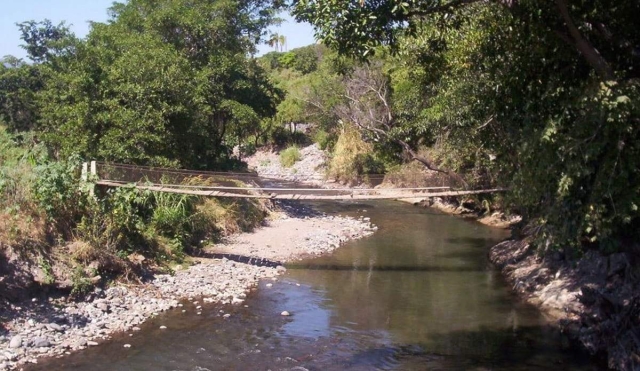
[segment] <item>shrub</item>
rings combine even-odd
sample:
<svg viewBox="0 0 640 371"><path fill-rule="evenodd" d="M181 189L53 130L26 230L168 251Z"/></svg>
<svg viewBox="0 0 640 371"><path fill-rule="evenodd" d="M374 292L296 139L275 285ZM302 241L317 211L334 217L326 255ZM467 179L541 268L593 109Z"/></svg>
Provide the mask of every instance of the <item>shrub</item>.
<svg viewBox="0 0 640 371"><path fill-rule="evenodd" d="M310 138L305 134L301 132L292 132L287 128L283 126L276 126L270 131L270 135L269 142L274 145L278 147L283 147L287 145L292 145L305 146L310 144Z"/></svg>
<svg viewBox="0 0 640 371"><path fill-rule="evenodd" d="M295 163L301 159L301 154L297 146L290 146L285 150L280 153L280 161L283 167L292 167Z"/></svg>
<svg viewBox="0 0 640 371"><path fill-rule="evenodd" d="M67 160L58 162L48 161L34 168L34 180L32 186L33 197L39 208L45 212L48 221L54 229L51 231L61 235L65 238L69 238L73 230L84 214L88 198L86 193L82 192L80 185L80 159L76 155Z"/></svg>
<svg viewBox="0 0 640 371"><path fill-rule="evenodd" d="M336 140L335 135L326 131L322 129L317 129L313 136L313 141L318 144L320 149L325 150L331 150L334 148Z"/></svg>
<svg viewBox="0 0 640 371"><path fill-rule="evenodd" d="M384 178L384 184L395 187L424 187L445 186L449 186L449 177L444 174L428 170L420 163L416 161L391 167Z"/></svg>
<svg viewBox="0 0 640 371"><path fill-rule="evenodd" d="M336 143L333 154L329 164L328 176L341 181L352 183L358 181L365 174L379 173L384 171L384 166L374 155L373 150L373 146L363 140L359 132L351 126L345 125Z"/></svg>

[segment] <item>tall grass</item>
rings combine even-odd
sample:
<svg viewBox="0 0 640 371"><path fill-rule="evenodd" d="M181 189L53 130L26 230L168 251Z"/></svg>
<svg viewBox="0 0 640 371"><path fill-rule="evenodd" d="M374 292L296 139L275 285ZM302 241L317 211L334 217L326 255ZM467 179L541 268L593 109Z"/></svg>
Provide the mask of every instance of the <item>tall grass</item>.
<svg viewBox="0 0 640 371"><path fill-rule="evenodd" d="M280 153L280 161L283 167L291 167L302 158L301 154L297 146L291 146L286 149Z"/></svg>
<svg viewBox="0 0 640 371"><path fill-rule="evenodd" d="M359 131L350 125L345 124L342 128L329 163L327 175L331 178L348 183L354 183L363 180L363 176L367 174L380 173L384 171L384 165L375 158L372 145L364 141Z"/></svg>
<svg viewBox="0 0 640 371"><path fill-rule="evenodd" d="M25 133L22 138L17 138L8 133L2 125L0 125L0 244L15 247L37 246L42 244L45 238L44 213L38 207L34 199L33 189L36 179L34 171L35 159L44 154L44 149L36 145L31 144L32 142L30 133Z"/></svg>

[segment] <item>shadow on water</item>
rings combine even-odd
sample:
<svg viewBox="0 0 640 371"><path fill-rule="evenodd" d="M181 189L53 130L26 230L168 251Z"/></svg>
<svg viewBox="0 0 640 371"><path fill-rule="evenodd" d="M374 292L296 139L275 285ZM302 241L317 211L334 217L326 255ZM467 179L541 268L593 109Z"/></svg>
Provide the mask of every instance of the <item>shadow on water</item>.
<svg viewBox="0 0 640 371"><path fill-rule="evenodd" d="M448 238L444 239L445 243L460 245L467 245L471 247L482 248L495 242L495 239L490 238L468 237L460 237L456 238Z"/></svg>
<svg viewBox="0 0 640 371"><path fill-rule="evenodd" d="M312 265L314 264L304 265L288 264L285 266L289 269L320 271L361 271L365 272L380 271L414 272L471 272L484 271L482 269L471 267L458 267L436 266L391 266L377 265L373 266L355 265L350 266L334 265Z"/></svg>

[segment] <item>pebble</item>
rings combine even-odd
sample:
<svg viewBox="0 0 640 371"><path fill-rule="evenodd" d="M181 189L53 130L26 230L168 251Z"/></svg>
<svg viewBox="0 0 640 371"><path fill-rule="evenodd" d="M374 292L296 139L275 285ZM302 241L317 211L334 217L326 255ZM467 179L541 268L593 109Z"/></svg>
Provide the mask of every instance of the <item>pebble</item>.
<svg viewBox="0 0 640 371"><path fill-rule="evenodd" d="M281 316L290 316L291 314L287 311L282 311L281 314Z"/></svg>
<svg viewBox="0 0 640 371"><path fill-rule="evenodd" d="M23 343L22 337L18 335L17 335L13 337L10 342L9 347L13 349L20 348L22 345L22 341Z"/></svg>
<svg viewBox="0 0 640 371"><path fill-rule="evenodd" d="M54 323L50 323L46 326L49 328L55 331L60 332L64 331L64 329L61 325Z"/></svg>
<svg viewBox="0 0 640 371"><path fill-rule="evenodd" d="M161 329L167 329L167 327L163 325L163 326L158 327Z"/></svg>
<svg viewBox="0 0 640 371"><path fill-rule="evenodd" d="M123 347L126 348L131 348L131 344L124 344Z"/></svg>
<svg viewBox="0 0 640 371"><path fill-rule="evenodd" d="M39 337L34 340L34 347L38 348L49 347L51 344L49 340L47 338L43 337Z"/></svg>

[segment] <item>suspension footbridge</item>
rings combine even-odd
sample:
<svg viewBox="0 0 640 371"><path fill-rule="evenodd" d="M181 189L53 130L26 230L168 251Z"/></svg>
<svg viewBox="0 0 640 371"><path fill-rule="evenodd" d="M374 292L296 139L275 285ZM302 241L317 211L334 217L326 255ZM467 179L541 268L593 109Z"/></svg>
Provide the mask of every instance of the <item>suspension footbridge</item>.
<svg viewBox="0 0 640 371"><path fill-rule="evenodd" d="M405 188L338 188L274 187L259 185L262 183L279 180L260 177L256 173L199 171L151 167L97 162L83 165L83 177L97 185L105 187L134 187L142 190L211 197L272 199L281 200L364 200L409 199L437 197L450 197L491 193L506 191L502 188L471 190L456 190L447 185Z"/></svg>

